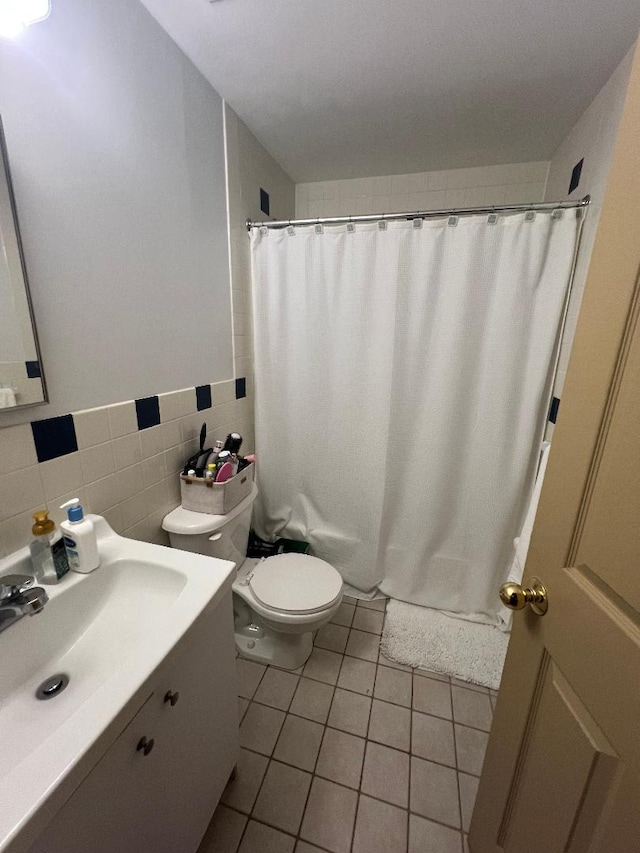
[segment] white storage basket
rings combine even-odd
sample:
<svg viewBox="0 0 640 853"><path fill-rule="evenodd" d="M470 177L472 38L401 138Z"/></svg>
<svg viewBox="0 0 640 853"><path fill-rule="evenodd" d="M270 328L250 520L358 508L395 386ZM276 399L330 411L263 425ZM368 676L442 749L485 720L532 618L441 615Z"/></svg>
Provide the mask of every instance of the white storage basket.
<svg viewBox="0 0 640 853"><path fill-rule="evenodd" d="M182 507L192 511L219 515L225 515L250 494L254 477L254 463L250 464L232 478L223 483L216 483L211 480L180 474Z"/></svg>

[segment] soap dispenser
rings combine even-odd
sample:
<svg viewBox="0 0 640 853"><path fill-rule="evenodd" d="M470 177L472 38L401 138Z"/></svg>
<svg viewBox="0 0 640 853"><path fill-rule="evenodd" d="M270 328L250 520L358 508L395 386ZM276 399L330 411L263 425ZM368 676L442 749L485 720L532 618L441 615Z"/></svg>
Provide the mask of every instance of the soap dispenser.
<svg viewBox="0 0 640 853"><path fill-rule="evenodd" d="M48 510L41 510L33 514L35 522L32 528L34 538L30 545L31 557L35 576L38 582L56 584L69 570L69 565L63 537L56 531L54 522L48 516Z"/></svg>
<svg viewBox="0 0 640 853"><path fill-rule="evenodd" d="M93 523L89 519L85 519L83 511L78 498L73 498L59 507L67 511L68 520L61 522L60 527L63 532L70 568L76 572L88 573L99 567L99 557L96 534Z"/></svg>

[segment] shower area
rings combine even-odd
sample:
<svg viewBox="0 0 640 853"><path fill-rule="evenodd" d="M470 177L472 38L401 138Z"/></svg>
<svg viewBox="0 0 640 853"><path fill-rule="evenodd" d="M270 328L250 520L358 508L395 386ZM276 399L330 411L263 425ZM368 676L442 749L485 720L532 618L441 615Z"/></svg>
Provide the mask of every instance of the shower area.
<svg viewBox="0 0 640 853"><path fill-rule="evenodd" d="M510 612L501 605L497 590L506 579L520 581L526 550L517 545L525 540L548 446L543 440L587 199L581 201L248 224L251 242L256 386L255 411L260 494L254 522L258 534L269 539L280 536L309 541L314 553L341 571L348 594L361 598L384 597L445 619L454 629L475 625L506 642Z"/></svg>

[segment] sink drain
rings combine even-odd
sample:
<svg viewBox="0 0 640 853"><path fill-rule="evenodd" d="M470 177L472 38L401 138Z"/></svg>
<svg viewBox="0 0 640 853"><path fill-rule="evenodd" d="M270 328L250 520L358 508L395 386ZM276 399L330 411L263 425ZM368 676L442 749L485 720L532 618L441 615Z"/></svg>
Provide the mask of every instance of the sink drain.
<svg viewBox="0 0 640 853"><path fill-rule="evenodd" d="M69 682L69 676L65 674L56 674L46 679L36 690L36 697L41 700L47 700L56 697L65 689Z"/></svg>

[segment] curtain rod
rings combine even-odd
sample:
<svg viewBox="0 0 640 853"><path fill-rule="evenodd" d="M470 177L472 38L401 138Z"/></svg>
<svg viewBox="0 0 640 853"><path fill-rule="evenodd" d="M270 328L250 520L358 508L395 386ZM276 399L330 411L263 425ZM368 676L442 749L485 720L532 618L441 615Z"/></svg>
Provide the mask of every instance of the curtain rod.
<svg viewBox="0 0 640 853"><path fill-rule="evenodd" d="M537 211L561 209L581 208L589 206L591 199L589 194L577 201L545 202L522 204L487 206L422 211L330 217L268 221L258 221L246 220L246 225L248 232L253 227L266 227L270 229L284 228L289 226L326 225L361 222L375 222L383 220L403 220L431 218L453 215L459 216L523 211Z"/></svg>

